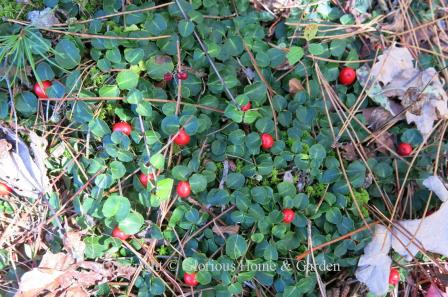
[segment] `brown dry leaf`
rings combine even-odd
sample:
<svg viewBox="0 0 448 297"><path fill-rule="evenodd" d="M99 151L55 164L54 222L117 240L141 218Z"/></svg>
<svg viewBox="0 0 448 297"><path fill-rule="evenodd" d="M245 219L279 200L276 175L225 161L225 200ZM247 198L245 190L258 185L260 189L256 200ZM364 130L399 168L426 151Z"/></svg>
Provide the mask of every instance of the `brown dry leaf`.
<svg viewBox="0 0 448 297"><path fill-rule="evenodd" d="M386 131L378 135L375 139L376 150L383 153L387 153L389 150L385 147L387 147L392 150L394 149L394 143L392 134L387 131Z"/></svg>
<svg viewBox="0 0 448 297"><path fill-rule="evenodd" d="M346 143L348 144L343 144L341 147L341 152L342 156L345 160L352 161L356 160L358 159L358 155L354 146L353 143Z"/></svg>
<svg viewBox="0 0 448 297"><path fill-rule="evenodd" d="M238 233L239 229L239 227L238 225L228 226L221 226L215 225L212 229L213 232L217 234L234 234Z"/></svg>
<svg viewBox="0 0 448 297"><path fill-rule="evenodd" d="M389 31L396 32L402 32L404 29L404 20L405 20L401 11L402 10L395 10L393 13L394 18L393 19L392 23L386 24L382 26L382 29Z"/></svg>
<svg viewBox="0 0 448 297"><path fill-rule="evenodd" d="M285 16L289 15L289 12L290 8L298 5L302 3L297 0L251 0L252 3L257 10L265 10L272 14L279 13L283 13L281 14Z"/></svg>
<svg viewBox="0 0 448 297"><path fill-rule="evenodd" d="M424 137L428 136L432 129L434 121L448 118L448 97L444 89L444 83L440 78L438 72L432 67L422 70L414 67L412 56L408 49L393 46L386 50L384 54L378 57L378 61L372 67L370 80L367 81L366 74L369 67L361 67L357 72L360 78L359 80L362 85L367 87L367 93L372 99L394 115L398 113L393 107L393 102L392 97L397 97L400 101L402 108L406 108L405 117L408 123L415 123L416 127ZM383 88L377 83L373 83L376 79L384 84ZM393 120L399 120L402 118L396 118Z"/></svg>
<svg viewBox="0 0 448 297"><path fill-rule="evenodd" d="M289 87L289 93L294 94L295 94L300 91L303 91L304 89L304 88L301 82L296 78L291 78L288 83Z"/></svg>
<svg viewBox="0 0 448 297"><path fill-rule="evenodd" d="M19 285L19 290L15 297L30 297L39 295L44 290L53 290L61 285L58 281L61 276L68 272L72 272L71 266L74 262L73 258L63 253L54 254L49 251L44 256L38 268L35 268L30 271L25 273L21 278Z"/></svg>
<svg viewBox="0 0 448 297"><path fill-rule="evenodd" d="M73 257L77 262L80 262L84 260L84 253L86 246L86 244L82 241L81 236L82 235L78 232L70 231L65 234L64 239L64 245L66 249Z"/></svg>
<svg viewBox="0 0 448 297"><path fill-rule="evenodd" d="M381 82L385 85L393 81L395 77L401 73L402 71L406 71L413 68L413 58L410 52L405 48L401 48L393 46L384 51L384 53L378 57L378 61L372 66L371 73L372 76L376 77L377 80Z"/></svg>
<svg viewBox="0 0 448 297"><path fill-rule="evenodd" d="M374 131L376 131L382 127L392 118L392 114L388 111L385 109L381 107L373 107L371 108L367 108L362 111L362 113L367 122L367 127L373 130Z"/></svg>
<svg viewBox="0 0 448 297"><path fill-rule="evenodd" d="M79 286L77 287L72 287L68 289L65 293L64 297L88 297L90 296L87 291L83 288Z"/></svg>

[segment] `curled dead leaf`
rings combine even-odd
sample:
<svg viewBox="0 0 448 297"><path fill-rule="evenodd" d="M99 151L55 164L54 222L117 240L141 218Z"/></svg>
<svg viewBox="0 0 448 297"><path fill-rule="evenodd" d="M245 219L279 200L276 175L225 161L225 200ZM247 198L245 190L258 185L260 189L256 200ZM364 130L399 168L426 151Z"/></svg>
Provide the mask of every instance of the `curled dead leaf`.
<svg viewBox="0 0 448 297"><path fill-rule="evenodd" d="M304 88L301 82L296 78L291 78L288 83L289 89L289 93L294 94L295 94L300 91L303 91L304 89Z"/></svg>

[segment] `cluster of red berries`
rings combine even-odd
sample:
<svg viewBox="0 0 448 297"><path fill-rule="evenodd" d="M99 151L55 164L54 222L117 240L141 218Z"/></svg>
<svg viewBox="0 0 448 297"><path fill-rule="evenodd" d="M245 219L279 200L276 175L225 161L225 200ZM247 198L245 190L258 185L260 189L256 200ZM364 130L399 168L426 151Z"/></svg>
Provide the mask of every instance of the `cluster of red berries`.
<svg viewBox="0 0 448 297"><path fill-rule="evenodd" d="M177 72L177 78L180 80L184 80L188 79L188 72L182 71L184 72ZM173 74L171 73L165 73L163 79L167 82L171 81L173 78Z"/></svg>

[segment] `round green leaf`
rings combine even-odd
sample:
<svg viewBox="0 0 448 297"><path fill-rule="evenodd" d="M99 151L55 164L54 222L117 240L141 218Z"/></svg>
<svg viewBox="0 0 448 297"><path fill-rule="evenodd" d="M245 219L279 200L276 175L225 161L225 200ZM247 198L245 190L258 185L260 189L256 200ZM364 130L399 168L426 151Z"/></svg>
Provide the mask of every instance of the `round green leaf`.
<svg viewBox="0 0 448 297"><path fill-rule="evenodd" d="M233 259L237 259L242 256L246 254L248 246L246 240L242 236L238 234L234 234L229 236L226 241L226 255Z"/></svg>
<svg viewBox="0 0 448 297"><path fill-rule="evenodd" d="M118 74L116 80L119 88L123 90L128 90L132 89L136 87L138 83L139 77L137 74L131 71L123 71Z"/></svg>
<svg viewBox="0 0 448 297"><path fill-rule="evenodd" d="M194 29L194 24L190 21L182 20L178 22L178 30L180 35L184 37L186 37L192 34Z"/></svg>
<svg viewBox="0 0 448 297"><path fill-rule="evenodd" d="M102 212L103 214L106 218L115 217L118 221L123 219L127 217L130 211L131 207L129 200L125 197L117 195L112 195L105 201L102 208Z"/></svg>
<svg viewBox="0 0 448 297"><path fill-rule="evenodd" d="M207 180L205 176L201 174L194 174L190 177L189 182L193 193L197 193L201 192L205 190L207 186Z"/></svg>
<svg viewBox="0 0 448 297"><path fill-rule="evenodd" d="M66 39L62 39L55 47L55 59L58 65L66 69L72 69L79 65L81 59L80 52L77 46L71 41Z"/></svg>
<svg viewBox="0 0 448 297"><path fill-rule="evenodd" d="M140 213L134 212L127 214L129 215L119 222L119 227L124 233L132 235L140 231L140 229L143 225L144 223L144 219L143 217Z"/></svg>

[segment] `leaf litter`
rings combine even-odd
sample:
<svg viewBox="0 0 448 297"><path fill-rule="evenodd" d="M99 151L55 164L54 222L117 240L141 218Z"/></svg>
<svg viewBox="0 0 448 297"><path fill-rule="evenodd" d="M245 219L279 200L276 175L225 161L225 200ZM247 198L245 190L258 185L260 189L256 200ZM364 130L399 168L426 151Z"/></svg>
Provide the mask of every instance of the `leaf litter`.
<svg viewBox="0 0 448 297"><path fill-rule="evenodd" d="M376 224L371 242L364 248L364 253L360 258L357 269L355 274L357 279L367 285L371 293L380 296L386 294L388 290L388 278L392 260L389 255L390 249L394 249L397 253L409 261L422 249L426 251L448 256L448 192L442 180L437 176L430 176L423 181L423 185L431 191L443 202L439 210L426 217L420 219L395 221L394 226L389 231L385 225ZM437 234L440 236L433 236Z"/></svg>
<svg viewBox="0 0 448 297"><path fill-rule="evenodd" d="M430 133L435 121L448 118L448 97L444 89L444 82L440 77L437 71L432 67L421 70L414 66L414 59L408 49L392 46L379 55L377 63L373 64L371 69L366 65L360 67L357 71L359 81L363 87L366 87L366 92L369 97L392 116L400 115L403 110L407 123L414 123L422 135L426 138Z"/></svg>
<svg viewBox="0 0 448 297"><path fill-rule="evenodd" d="M84 261L84 251L86 247L79 232L71 231L64 235L64 246L67 252L60 252L55 254L48 250L43 256L39 266L25 273L20 279L18 291L15 296L18 297L31 297L43 295L48 296L91 296L88 293L88 288L95 285L109 282L114 279L119 278L131 279L132 275L136 272L136 268L120 264L110 261L101 263L92 261Z"/></svg>

